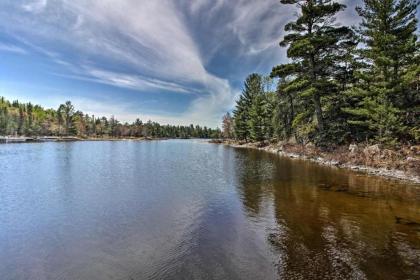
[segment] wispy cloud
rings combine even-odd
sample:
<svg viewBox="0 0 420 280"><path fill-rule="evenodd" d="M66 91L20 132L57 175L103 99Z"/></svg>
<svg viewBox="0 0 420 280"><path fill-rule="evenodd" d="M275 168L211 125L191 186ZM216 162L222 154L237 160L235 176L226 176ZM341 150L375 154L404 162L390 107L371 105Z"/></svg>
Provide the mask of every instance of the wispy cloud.
<svg viewBox="0 0 420 280"><path fill-rule="evenodd" d="M189 116L182 114L171 114L160 111L150 113L146 113L139 109L133 113L132 108L132 104L128 102L115 102L115 100L109 101L101 101L78 97L72 100L72 103L80 110L87 114L99 117L105 116L106 117L114 116L121 122L130 122L138 118L146 122L150 120L153 121L158 122L163 125L169 124L174 125L189 125L194 123ZM64 99L57 99L62 103ZM148 105L147 103L142 105Z"/></svg>
<svg viewBox="0 0 420 280"><path fill-rule="evenodd" d="M234 96L234 91L229 87L229 82L208 72L197 45L184 23L182 13L172 1L140 1L82 0L62 1L53 2L39 1L31 1L23 6L25 10L43 14L24 17L13 16L9 19L15 23L17 34L27 41L35 41L39 44L28 43L54 61L68 66L72 72L79 71L76 76L97 82L119 87L141 90L157 91L161 90L183 93L196 92L199 96L187 113L195 118L190 121L210 124L214 124L216 115L227 108ZM54 54L64 47L73 49L77 55L71 63ZM86 57L95 61L95 68L86 68L82 66ZM205 110L196 104L206 103ZM109 69L111 64L113 69Z"/></svg>
<svg viewBox="0 0 420 280"><path fill-rule="evenodd" d="M102 83L119 87L132 89L136 90L140 90L155 89L168 91L182 93L191 93L191 90L178 84L152 78L143 77L139 75L135 75L115 72L92 68L85 69L87 74L95 78L94 81Z"/></svg>
<svg viewBox="0 0 420 280"><path fill-rule="evenodd" d="M244 74L258 71L260 66L267 69L284 59L284 52L277 45L284 33L283 25L294 16L294 7L281 5L278 0L198 0L194 1L178 0L54 0L2 0L0 4L0 32L5 32L17 39L30 50L43 56L61 67L57 74L63 77L108 85L120 88L152 93L169 92L192 95L190 105L183 114L173 114L172 118L214 126L219 124L221 115L232 108L235 98L241 89L232 86L233 82L244 79ZM27 49L0 44L0 51L6 51L25 54ZM222 68L228 68L235 72L229 79L219 74ZM212 68L215 60L223 60L218 62L218 69ZM112 106L103 109L112 110Z"/></svg>
<svg viewBox="0 0 420 280"><path fill-rule="evenodd" d="M17 54L24 55L28 54L27 50L24 49L18 46L9 44L1 43L0 41L0 51L9 52Z"/></svg>
<svg viewBox="0 0 420 280"><path fill-rule="evenodd" d="M21 6L25 11L29 12L38 13L45 9L46 5L47 7L48 0L31 0Z"/></svg>

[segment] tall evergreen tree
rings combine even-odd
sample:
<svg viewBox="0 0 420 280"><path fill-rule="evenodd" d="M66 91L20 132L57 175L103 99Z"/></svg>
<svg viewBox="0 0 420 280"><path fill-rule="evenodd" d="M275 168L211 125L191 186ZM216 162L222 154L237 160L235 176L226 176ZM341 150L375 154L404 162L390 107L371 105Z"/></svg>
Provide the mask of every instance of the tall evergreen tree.
<svg viewBox="0 0 420 280"><path fill-rule="evenodd" d="M267 112L266 114L267 105L265 97L262 92L255 96L253 102L249 111L249 120L250 136L251 140L256 141L260 141L264 140L267 134L268 127L267 122Z"/></svg>
<svg viewBox="0 0 420 280"><path fill-rule="evenodd" d="M295 80L289 85L299 90L299 95L307 104L307 109L313 108L316 119L311 118L315 123L320 135L324 138L328 133L330 120L326 120L325 110L330 109L328 105L328 95L336 94L338 89L334 79L340 63L354 44L352 31L347 27L341 27L336 25L334 16L345 8L345 5L329 0L280 0L284 4L297 4L300 9L299 17L286 25L285 29L288 33L284 38L280 45L284 47L288 46L287 55L293 62L273 69L272 76L283 77L293 76ZM310 119L309 112L302 112L300 118Z"/></svg>
<svg viewBox="0 0 420 280"><path fill-rule="evenodd" d="M75 112L74 107L70 101L66 101L63 108L64 112L64 116L65 126L66 135L68 135L73 132L73 117Z"/></svg>
<svg viewBox="0 0 420 280"><path fill-rule="evenodd" d="M7 107L0 106L0 135L7 135L8 133L8 120L9 122Z"/></svg>
<svg viewBox="0 0 420 280"><path fill-rule="evenodd" d="M33 105L30 103L29 102L26 106L26 111L27 117L26 115L25 130L25 134L29 136L31 136L33 133L33 125L32 127L33 121Z"/></svg>
<svg viewBox="0 0 420 280"><path fill-rule="evenodd" d="M274 110L273 122L275 134L282 140L286 140L290 139L294 134L296 138L298 138L293 127L293 122L295 118L296 106L296 95L298 94L297 89L292 85L297 85L299 80L291 81L291 82L284 78L281 78L278 83L276 98L276 102ZM275 75L287 76L283 75L276 71ZM312 111L308 108L305 108L305 110ZM277 70L281 70L278 67Z"/></svg>
<svg viewBox="0 0 420 280"><path fill-rule="evenodd" d="M21 106L19 106L19 113L18 126L17 133L21 135L24 133L24 125L25 119L24 108Z"/></svg>
<svg viewBox="0 0 420 280"><path fill-rule="evenodd" d="M235 137L240 140L247 140L249 137L249 133L248 118L249 120L247 103L244 97L245 96L240 96L238 101L237 101L235 110L233 111L234 119L234 125Z"/></svg>
<svg viewBox="0 0 420 280"><path fill-rule="evenodd" d="M236 137L241 140L249 140L251 135L250 118L250 111L256 96L263 94L263 87L262 78L259 74L255 74L255 73L248 76L245 82L244 87L242 94L237 102L236 110L235 108L234 113L234 122Z"/></svg>
<svg viewBox="0 0 420 280"><path fill-rule="evenodd" d="M378 141L386 143L392 143L408 134L413 125L412 120L413 111L418 110L418 92L413 91L409 83L404 77L413 69L413 64L416 60L417 35L416 37L417 20L415 14L418 5L417 1L405 0L364 0L364 7L358 7L357 11L362 18L362 22L358 31L363 45L359 51L361 57L365 62L356 74L359 79L358 83L348 91L349 107L343 110L352 116L348 122L360 132L360 136L368 139L373 138Z"/></svg>
<svg viewBox="0 0 420 280"><path fill-rule="evenodd" d="M275 118L274 120L275 113L277 106L277 97L275 92L270 90L265 92L264 94L265 104L265 118L264 122L265 126L265 135L267 139L271 139L276 136L275 135Z"/></svg>

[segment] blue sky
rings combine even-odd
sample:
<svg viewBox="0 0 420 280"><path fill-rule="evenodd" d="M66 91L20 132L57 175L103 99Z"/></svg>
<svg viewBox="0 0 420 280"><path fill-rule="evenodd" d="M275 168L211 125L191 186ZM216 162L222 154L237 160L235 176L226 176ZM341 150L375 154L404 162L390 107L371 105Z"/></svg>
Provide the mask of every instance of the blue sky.
<svg viewBox="0 0 420 280"><path fill-rule="evenodd" d="M293 6L282 6L278 0L115 0L0 0L0 95L10 99L18 99L54 108L69 99L83 112L100 116L114 115L122 121L131 121L138 117L144 120L151 119L162 123L219 126L223 113L232 109L235 99L240 92L244 78L251 72L268 74L274 65L286 61L285 52L277 45L283 35L283 25L296 15ZM355 24L358 19L353 9L358 1L343 1L350 7L338 16L338 20L347 24Z"/></svg>

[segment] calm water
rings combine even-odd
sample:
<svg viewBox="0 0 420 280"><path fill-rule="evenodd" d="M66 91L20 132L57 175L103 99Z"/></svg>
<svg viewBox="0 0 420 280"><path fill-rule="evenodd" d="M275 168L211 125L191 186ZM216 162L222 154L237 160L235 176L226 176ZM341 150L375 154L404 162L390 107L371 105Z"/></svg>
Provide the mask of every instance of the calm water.
<svg viewBox="0 0 420 280"><path fill-rule="evenodd" d="M88 142L0 145L0 279L99 279L372 279L420 279L420 188L327 168L304 162L285 159L266 153L208 144L203 141L172 141L150 142Z"/></svg>

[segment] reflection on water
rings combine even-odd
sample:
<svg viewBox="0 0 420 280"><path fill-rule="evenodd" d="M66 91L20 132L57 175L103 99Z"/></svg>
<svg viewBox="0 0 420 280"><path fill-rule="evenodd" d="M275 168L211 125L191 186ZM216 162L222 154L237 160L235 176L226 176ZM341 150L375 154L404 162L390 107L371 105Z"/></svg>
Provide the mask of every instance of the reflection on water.
<svg viewBox="0 0 420 280"><path fill-rule="evenodd" d="M273 207L277 227L267 232L267 239L278 254L278 268L281 279L403 279L420 277L420 188L390 182L349 172L334 170L303 162L297 163L264 153L248 150L237 153L241 164L237 165L238 187L245 209L250 219L257 220L264 219L265 215L261 209Z"/></svg>
<svg viewBox="0 0 420 280"><path fill-rule="evenodd" d="M0 279L300 279L418 279L420 275L420 190L418 186L392 182L345 171L327 168L304 162L285 159L263 152L212 145L201 141L165 141L161 142L95 142L0 145Z"/></svg>

